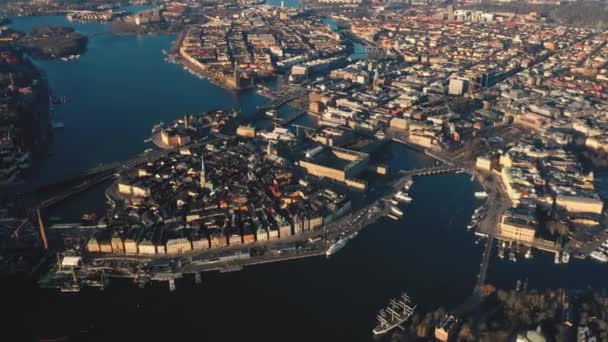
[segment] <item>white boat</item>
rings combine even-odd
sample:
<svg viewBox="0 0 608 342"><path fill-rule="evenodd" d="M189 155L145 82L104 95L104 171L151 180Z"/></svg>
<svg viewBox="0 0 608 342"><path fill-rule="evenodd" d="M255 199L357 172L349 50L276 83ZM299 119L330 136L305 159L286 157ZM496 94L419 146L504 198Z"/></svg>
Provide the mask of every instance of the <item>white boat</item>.
<svg viewBox="0 0 608 342"><path fill-rule="evenodd" d="M348 238L340 238L339 240L335 242L327 249L325 253L327 257L328 257L334 254L340 250L347 244L348 240Z"/></svg>
<svg viewBox="0 0 608 342"><path fill-rule="evenodd" d="M409 191L409 190L413 184L413 180L410 179L405 183L404 188L405 191Z"/></svg>
<svg viewBox="0 0 608 342"><path fill-rule="evenodd" d="M391 198L390 203L394 205L398 205L399 202L393 199L392 200Z"/></svg>
<svg viewBox="0 0 608 342"><path fill-rule="evenodd" d="M392 219L395 220L399 220L399 218L391 214L388 214L387 216Z"/></svg>
<svg viewBox="0 0 608 342"><path fill-rule="evenodd" d="M403 216L403 212L399 209L395 207L391 207L390 209L392 213L398 216L399 217Z"/></svg>
<svg viewBox="0 0 608 342"><path fill-rule="evenodd" d="M266 113L267 116L270 117L274 118L278 116L278 111L274 109L270 109L272 110L268 110Z"/></svg>
<svg viewBox="0 0 608 342"><path fill-rule="evenodd" d="M475 192L474 194L475 198L482 199L484 199L488 197L488 194L484 191L478 191L480 192Z"/></svg>
<svg viewBox="0 0 608 342"><path fill-rule="evenodd" d="M524 256L527 259L531 259L532 257L532 255L531 248L527 250Z"/></svg>
<svg viewBox="0 0 608 342"><path fill-rule="evenodd" d="M152 133L156 133L157 132L164 126L164 122L161 122L157 124L152 128Z"/></svg>
<svg viewBox="0 0 608 342"><path fill-rule="evenodd" d="M556 264L560 264L561 262L560 254L559 252L555 252L554 263Z"/></svg>
<svg viewBox="0 0 608 342"><path fill-rule="evenodd" d="M477 221L475 221L471 222L467 227L467 230L469 230L473 228L477 225Z"/></svg>
<svg viewBox="0 0 608 342"><path fill-rule="evenodd" d="M395 196L396 199L404 202L408 203L412 202L413 199L406 194L401 191L399 191Z"/></svg>
<svg viewBox="0 0 608 342"><path fill-rule="evenodd" d="M589 255L591 258L603 263L608 262L608 256L602 252L598 251L594 251L589 254Z"/></svg>

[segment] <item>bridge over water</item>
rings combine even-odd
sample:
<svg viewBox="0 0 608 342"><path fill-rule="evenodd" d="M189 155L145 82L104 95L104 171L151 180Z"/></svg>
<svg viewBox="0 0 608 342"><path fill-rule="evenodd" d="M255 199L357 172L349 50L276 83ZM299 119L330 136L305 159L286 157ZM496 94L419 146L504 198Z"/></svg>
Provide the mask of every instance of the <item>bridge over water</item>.
<svg viewBox="0 0 608 342"><path fill-rule="evenodd" d="M40 186L30 191L36 199L33 207L40 208L44 208L49 207L105 181L116 178L118 173L159 158L170 152L172 150L156 150L141 154L131 159L121 162L115 162L102 165L62 180Z"/></svg>
<svg viewBox="0 0 608 342"><path fill-rule="evenodd" d="M415 169L407 170L403 170L399 172L400 175L405 176L421 176L439 174L443 173L458 172L469 172L469 169L467 167L458 165L444 165L440 166Z"/></svg>

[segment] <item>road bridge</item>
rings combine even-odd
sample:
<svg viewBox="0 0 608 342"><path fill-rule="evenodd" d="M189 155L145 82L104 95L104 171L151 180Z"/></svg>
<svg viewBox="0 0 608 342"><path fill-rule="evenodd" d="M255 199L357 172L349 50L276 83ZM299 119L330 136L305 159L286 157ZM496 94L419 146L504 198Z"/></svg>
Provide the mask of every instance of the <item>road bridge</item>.
<svg viewBox="0 0 608 342"><path fill-rule="evenodd" d="M45 208L56 204L74 195L84 191L96 185L109 180L117 178L119 173L126 171L150 161L155 160L167 154L173 150L156 150L141 154L127 161L110 163L88 170L81 174L56 182L44 185L34 190L33 193L38 198L37 203L34 207L39 208Z"/></svg>
<svg viewBox="0 0 608 342"><path fill-rule="evenodd" d="M405 176L422 176L454 172L466 172L470 171L466 167L457 165L446 165L442 166L432 167L407 170L403 170L399 172L400 175Z"/></svg>

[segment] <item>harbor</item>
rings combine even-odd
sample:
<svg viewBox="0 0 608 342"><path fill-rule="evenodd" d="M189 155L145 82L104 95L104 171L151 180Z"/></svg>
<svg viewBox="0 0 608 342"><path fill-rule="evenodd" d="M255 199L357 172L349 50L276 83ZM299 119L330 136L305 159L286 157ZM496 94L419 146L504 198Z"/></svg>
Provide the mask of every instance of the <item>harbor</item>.
<svg viewBox="0 0 608 342"><path fill-rule="evenodd" d="M248 233L239 231L228 246L171 254L162 233L153 253L117 254L107 250L91 254L96 261L69 252L48 257L61 276L58 283L44 279L51 288L40 289L30 279L16 278L3 283L2 298L12 310L8 324L37 339L115 340L117 331L124 331L120 338L135 340L178 339L243 340L273 321L272 327L259 334L269 341L371 341L375 330L389 340L414 316L410 312L458 305L474 290L487 283L512 287L514 274L535 288L574 287L605 283L601 265L540 243L553 253L538 253L525 244L511 241L495 232L505 200L496 184L490 184L467 164L458 164L436 152L410 148L396 141L385 144L380 156L394 177L390 182L376 173L364 184L369 195L350 213L318 229L271 241L251 240ZM100 218L109 198L111 207L119 198L105 187L118 180L118 173L150 162L136 157L151 146L149 129L160 122L171 122L187 114L220 108L232 108L253 117L266 116L265 112L289 101L290 93L274 104L250 89L237 95L194 76L177 65L164 62L160 50L169 49L173 36L118 37L102 34L92 38L89 52L71 63L41 61L57 94L64 94L74 101L57 109L57 118L66 128L57 130L57 141L51 148L54 154L39 168L44 184L73 183L66 191L42 200L43 214L50 222L44 226L65 241L105 228L107 223L91 219L96 211ZM247 320L217 320L218 315L229 315L236 307ZM600 242L588 248L599 259L608 248ZM417 306L398 296L404 289L414 298ZM364 173L375 173L382 168L374 160ZM316 328L299 331L294 322L305 322ZM150 325L172 327L165 330L132 328ZM21 223L0 226L11 234ZM83 187L88 183L77 176L85 175L97 184ZM121 47L120 57L103 53ZM213 323L196 330L201 321ZM73 179L65 179L65 173L78 175ZM36 235L36 223L27 229ZM373 315L381 308L385 309L379 318ZM97 23L76 23L99 28ZM352 298L360 298L353 311ZM445 291L445 282L450 281L450 291ZM14 296L24 290L29 296ZM319 302L330 303L319 310ZM271 151L273 142L263 146ZM145 101L129 102L133 97Z"/></svg>

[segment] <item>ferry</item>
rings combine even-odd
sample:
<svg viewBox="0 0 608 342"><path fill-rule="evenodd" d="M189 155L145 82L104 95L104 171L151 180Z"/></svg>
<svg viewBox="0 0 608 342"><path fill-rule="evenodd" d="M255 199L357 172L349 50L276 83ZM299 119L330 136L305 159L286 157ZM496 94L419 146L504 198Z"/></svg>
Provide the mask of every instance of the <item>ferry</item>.
<svg viewBox="0 0 608 342"><path fill-rule="evenodd" d="M392 213L399 217L403 216L403 212L399 209L396 207L391 207L390 209Z"/></svg>
<svg viewBox="0 0 608 342"><path fill-rule="evenodd" d="M325 251L326 257L329 257L334 254L340 250L347 244L348 240L348 238L340 238L339 240L335 242Z"/></svg>
<svg viewBox="0 0 608 342"><path fill-rule="evenodd" d="M475 192L474 194L475 198L480 199L484 199L488 197L488 194L484 191L478 191L480 192Z"/></svg>
<svg viewBox="0 0 608 342"><path fill-rule="evenodd" d="M408 203L412 202L413 199L406 194L402 193L404 192L399 191L395 196L395 198L401 201Z"/></svg>

